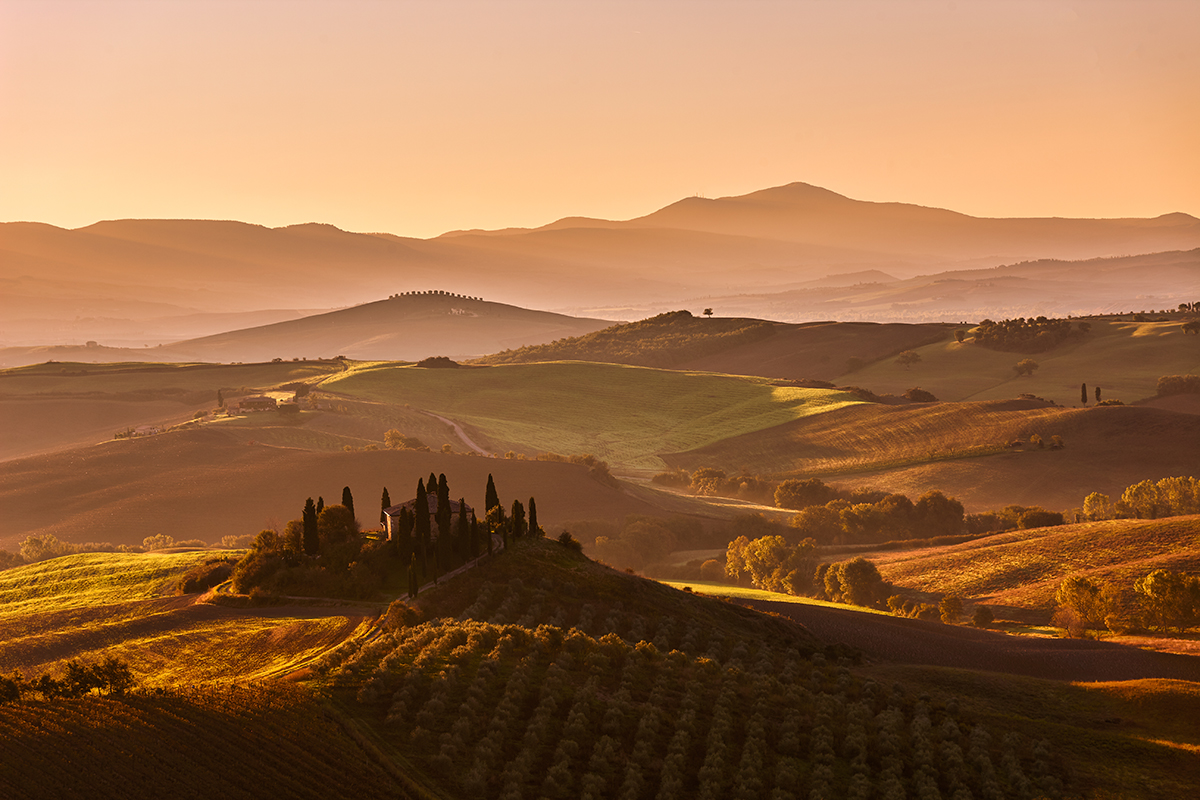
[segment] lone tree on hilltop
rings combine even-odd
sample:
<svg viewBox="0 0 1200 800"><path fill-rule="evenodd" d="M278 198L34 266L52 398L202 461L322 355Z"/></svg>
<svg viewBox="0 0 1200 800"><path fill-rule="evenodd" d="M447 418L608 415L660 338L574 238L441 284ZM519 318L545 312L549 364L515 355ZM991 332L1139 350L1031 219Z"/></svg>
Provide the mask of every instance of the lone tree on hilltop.
<svg viewBox="0 0 1200 800"><path fill-rule="evenodd" d="M1028 359L1023 359L1014 366L1014 370L1018 377L1024 375L1031 376L1040 366L1036 361L1026 358Z"/></svg>
<svg viewBox="0 0 1200 800"><path fill-rule="evenodd" d="M1097 403L1101 402L1101 387L1097 386L1096 385L1094 393L1095 399Z"/></svg>
<svg viewBox="0 0 1200 800"><path fill-rule="evenodd" d="M921 357L917 352L910 350L905 350L899 354L896 360L896 363L904 365L906 369L909 369L912 365L921 361Z"/></svg>
<svg viewBox="0 0 1200 800"><path fill-rule="evenodd" d="M707 317L711 319L714 312L713 308L705 308L702 313Z"/></svg>

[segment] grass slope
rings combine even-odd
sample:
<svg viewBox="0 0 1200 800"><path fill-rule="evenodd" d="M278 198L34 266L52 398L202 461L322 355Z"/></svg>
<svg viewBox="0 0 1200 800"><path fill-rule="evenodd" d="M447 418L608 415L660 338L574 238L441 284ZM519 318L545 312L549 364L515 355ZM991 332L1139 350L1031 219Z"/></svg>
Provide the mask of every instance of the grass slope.
<svg viewBox="0 0 1200 800"><path fill-rule="evenodd" d="M1142 323L1105 319L1093 319L1090 333L1045 353L1029 354L996 351L974 345L969 338L963 345L951 340L915 348L922 360L908 369L892 360L879 361L843 379L879 393L899 393L918 385L943 400L992 400L1010 398L1027 392L1069 407L1080 405L1080 384L1088 383L1090 393L1099 384L1103 397L1128 403L1155 396L1157 380L1163 375L1200 373L1200 344L1181 330L1180 321ZM1017 362L1030 357L1040 365L1032 376L1018 377L1013 368Z"/></svg>
<svg viewBox="0 0 1200 800"><path fill-rule="evenodd" d="M1060 509L1078 508L1087 494L1095 490L1118 496L1125 487L1141 480L1194 473L1196 465L1193 441L1200 440L1200 416L1140 407L1058 408L1023 400L897 406L866 404L845 408L724 440L690 452L665 455L667 463L692 469L709 465L731 470L749 464L762 473L780 476L855 476L845 482L918 496L933 487L957 497L972 511L998 508L1014 503ZM1064 437L1064 450L1036 449L1027 443L1035 432L1048 442L1053 434ZM1026 443L1022 449L1004 447L1016 438Z"/></svg>
<svg viewBox="0 0 1200 800"><path fill-rule="evenodd" d="M528 452L591 453L622 470L657 471L664 465L658 454L694 449L742 433L769 428L794 419L827 412L859 401L844 393L773 385L768 380L582 362L556 362L451 370L388 366L363 367L325 381L321 388L380 402L404 403L446 416L483 433L498 448Z"/></svg>
<svg viewBox="0 0 1200 800"><path fill-rule="evenodd" d="M365 527L377 525L379 500L385 485L395 503L414 493L417 479L445 472L454 497L465 497L472 507L482 507L488 474L492 474L503 502L536 496L541 524L549 529L565 520L585 518L621 519L628 514L656 512L653 493L637 498L591 478L586 467L571 464L446 455L439 452L389 451L322 452L257 445L212 426L0 463L0 548L14 551L28 535L50 533L65 541L100 541L139 545L146 536L167 532L178 540L197 538L213 544L226 535L252 535L271 525L280 527L300 516L306 496L336 502L345 486L350 486Z"/></svg>
<svg viewBox="0 0 1200 800"><path fill-rule="evenodd" d="M225 365L220 364L52 363L0 370L0 461L111 440L115 432L144 425L174 425L190 419L197 410L214 410L218 389L224 388L227 396L237 392L249 393L297 381L313 381L342 370L341 362L306 362L296 363Z"/></svg>
<svg viewBox="0 0 1200 800"><path fill-rule="evenodd" d="M1113 520L1003 533L956 545L924 550L869 553L864 556L876 562L885 579L905 588L978 600L1010 609L1034 612L1034 617L1046 622L1054 606L1054 593L1062 579L1074 573L1130 586L1136 578L1160 568L1192 572L1200 570L1200 517L1192 516L1155 520Z"/></svg>
<svg viewBox="0 0 1200 800"><path fill-rule="evenodd" d="M849 358L857 358L867 363L948 337L948 326L822 322L796 325L753 319L723 317L700 319L685 311L674 311L636 322L616 325L587 335L490 355L476 361L485 365L577 360L672 368L789 379L831 379L846 372Z"/></svg>
<svg viewBox="0 0 1200 800"><path fill-rule="evenodd" d="M148 686L176 686L204 682L239 682L289 673L352 635L378 609L359 606L238 609L196 603L196 596L175 597L175 585L185 572L217 554L208 551L167 554L92 553L67 556L0 572L0 622L6 634L0 645L0 673L20 669L30 676L66 659L99 660L112 654L128 662L140 684Z"/></svg>

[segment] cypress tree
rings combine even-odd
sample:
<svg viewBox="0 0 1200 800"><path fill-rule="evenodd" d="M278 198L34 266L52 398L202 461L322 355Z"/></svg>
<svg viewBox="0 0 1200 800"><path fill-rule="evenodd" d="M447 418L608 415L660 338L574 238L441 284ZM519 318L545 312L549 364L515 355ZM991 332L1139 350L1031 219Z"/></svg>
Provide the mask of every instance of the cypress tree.
<svg viewBox="0 0 1200 800"><path fill-rule="evenodd" d="M398 529L396 539L396 546L397 554L402 562L407 562L414 553L412 541L413 518L406 507L401 507L397 523Z"/></svg>
<svg viewBox="0 0 1200 800"><path fill-rule="evenodd" d="M528 506L529 524L529 532L530 536L537 537L542 535L540 527L538 523L535 499L530 497Z"/></svg>
<svg viewBox="0 0 1200 800"><path fill-rule="evenodd" d="M493 508L500 505L498 494L496 490L492 474L489 473L487 483L485 498L485 514Z"/></svg>
<svg viewBox="0 0 1200 800"><path fill-rule="evenodd" d="M308 556L316 555L319 549L319 541L317 520L318 516L313 500L310 496L306 502L302 515L303 535L303 550Z"/></svg>
<svg viewBox="0 0 1200 800"><path fill-rule="evenodd" d="M449 492L447 480L443 472L439 477L436 487L437 491L437 506L435 518L438 526L439 538L443 543L449 541L451 521L451 513Z"/></svg>
<svg viewBox="0 0 1200 800"><path fill-rule="evenodd" d="M350 511L351 517L356 517L353 499L350 487L345 485L342 492L342 499L341 504L347 508Z"/></svg>
<svg viewBox="0 0 1200 800"><path fill-rule="evenodd" d="M1101 389L1098 385L1095 388L1095 399L1098 404L1101 400Z"/></svg>
<svg viewBox="0 0 1200 800"><path fill-rule="evenodd" d="M319 496L315 509L318 517L325 507L325 503L323 499L323 496Z"/></svg>
<svg viewBox="0 0 1200 800"><path fill-rule="evenodd" d="M465 561L473 556L473 549L470 542L471 532L469 523L466 514L465 498L460 498L460 508L456 532L456 549Z"/></svg>
<svg viewBox="0 0 1200 800"><path fill-rule="evenodd" d="M391 506L390 496L386 485L383 489L381 499L381 506L380 521L382 524L386 524L386 515L384 514L385 510Z"/></svg>
<svg viewBox="0 0 1200 800"><path fill-rule="evenodd" d="M217 389L217 398L218 408L224 408L225 403L221 389Z"/></svg>
<svg viewBox="0 0 1200 800"><path fill-rule="evenodd" d="M525 510L523 504L515 498L512 504L512 530L514 538L520 538L524 535L525 529Z"/></svg>
<svg viewBox="0 0 1200 800"><path fill-rule="evenodd" d="M431 525L427 495L424 483L419 478L415 501L413 533L422 568L422 572L426 572L429 545L431 536Z"/></svg>
<svg viewBox="0 0 1200 800"><path fill-rule="evenodd" d="M1083 405L1087 404L1089 399L1086 382L1081 385L1081 401Z"/></svg>
<svg viewBox="0 0 1200 800"><path fill-rule="evenodd" d="M431 472L428 479L426 483L426 489L427 493L435 493L437 488L437 477Z"/></svg>
<svg viewBox="0 0 1200 800"><path fill-rule="evenodd" d="M481 531L486 538L486 545L487 553L490 557L493 553L493 542L490 529L484 526L484 529ZM473 521L477 526L477 522L473 517Z"/></svg>

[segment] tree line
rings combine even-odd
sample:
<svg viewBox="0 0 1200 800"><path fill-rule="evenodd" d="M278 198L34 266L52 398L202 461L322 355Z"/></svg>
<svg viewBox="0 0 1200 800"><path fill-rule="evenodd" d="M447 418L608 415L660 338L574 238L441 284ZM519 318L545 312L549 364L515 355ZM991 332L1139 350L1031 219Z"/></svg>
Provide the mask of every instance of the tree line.
<svg viewBox="0 0 1200 800"><path fill-rule="evenodd" d="M386 584L405 586L412 597L421 585L494 550L494 537L498 537L506 548L510 538L544 534L537 519L536 499L530 498L527 506L515 498L508 513L501 503L491 474L488 478L483 521L460 497L455 514L445 473L418 479L411 510L404 503L388 522L385 512L393 507L388 488L383 487L379 520L389 524L391 536L363 532L355 511L353 495L349 486L343 488L342 503L326 506L323 497L306 499L300 518L288 521L282 533L270 528L259 533L245 557L232 570L234 589L242 593L314 593L324 596L370 598Z"/></svg>
<svg viewBox="0 0 1200 800"><path fill-rule="evenodd" d="M123 697L136 685L128 664L112 655L102 661L92 664L84 664L76 660L66 661L60 678L46 672L28 682L20 671L15 671L8 676L0 675L0 703L18 702L29 693L39 693L44 700L82 697L95 691L113 697Z"/></svg>

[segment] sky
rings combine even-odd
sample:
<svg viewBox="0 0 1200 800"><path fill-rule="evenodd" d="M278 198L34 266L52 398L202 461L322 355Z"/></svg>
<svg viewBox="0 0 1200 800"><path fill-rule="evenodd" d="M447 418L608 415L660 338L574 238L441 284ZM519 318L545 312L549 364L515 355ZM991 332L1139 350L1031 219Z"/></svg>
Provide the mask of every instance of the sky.
<svg viewBox="0 0 1200 800"><path fill-rule="evenodd" d="M231 218L274 227L316 220L350 230L428 237L453 229L541 225L570 214L627 220L688 196L720 197L802 180L862 200L912 202L982 216L1123 217L1200 211L1200 2L1189 0L787 0L559 0L315 1L297 0L0 0L0 221L40 221L72 229L115 218Z"/></svg>

